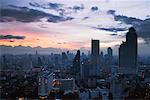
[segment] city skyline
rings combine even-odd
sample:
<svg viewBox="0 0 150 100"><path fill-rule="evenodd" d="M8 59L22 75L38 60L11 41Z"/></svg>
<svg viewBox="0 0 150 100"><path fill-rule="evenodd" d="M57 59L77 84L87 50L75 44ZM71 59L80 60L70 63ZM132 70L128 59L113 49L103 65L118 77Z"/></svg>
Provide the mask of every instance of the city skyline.
<svg viewBox="0 0 150 100"><path fill-rule="evenodd" d="M128 31L126 35L126 41L121 44L119 50L119 58L117 58L113 55L113 51L110 46L107 49L107 53L100 52L99 40L91 40L91 55L90 53L87 55L83 53L80 53L80 50L76 50L76 55L69 51L58 54L52 53L47 55L39 54L37 50L34 54L12 55L5 54L0 56L1 58L0 62L2 66L1 71L2 89L1 87L2 94L1 98L9 98L11 99L16 98L23 99L21 98L32 99L38 99L36 98L45 99L76 99L76 98L81 100L88 99L94 99L96 98L101 100L124 99L130 100L134 98L137 99L143 98L148 99L150 98L150 80L149 76L150 68L150 58L142 57L137 60L137 36L136 31L132 26Z"/></svg>
<svg viewBox="0 0 150 100"><path fill-rule="evenodd" d="M49 99L54 99L70 100L74 99L81 100L132 100L150 100L150 0L0 0L0 50L0 77L1 83L0 90L1 92L0 99L16 99L21 100L36 99L40 99L44 100Z"/></svg>
<svg viewBox="0 0 150 100"><path fill-rule="evenodd" d="M150 1L146 0L141 1L139 0L133 0L132 2L128 0L117 1L115 0L100 0L89 2L78 0L80 1L75 1L75 0L64 2L60 0L56 1L57 0L47 0L43 1L39 0L24 0L20 1L16 0L2 0L2 6L0 22L1 27L0 30L0 45L13 46L20 46L18 45L36 47L40 46L42 48L52 48L57 51L59 48L63 50L74 50L81 49L81 51L86 51L90 50L90 43L91 39L96 39L100 40L100 46L101 50L105 52L107 47L111 47L113 50L115 55L118 55L118 49L120 44L125 40L125 36L127 31L129 27L133 26L137 30L138 40L138 45L139 55L150 55L150 48L149 39L150 35L149 33L150 19L149 15L150 11L149 3ZM9 11L9 14L5 13ZM140 11L137 10L140 9Z"/></svg>

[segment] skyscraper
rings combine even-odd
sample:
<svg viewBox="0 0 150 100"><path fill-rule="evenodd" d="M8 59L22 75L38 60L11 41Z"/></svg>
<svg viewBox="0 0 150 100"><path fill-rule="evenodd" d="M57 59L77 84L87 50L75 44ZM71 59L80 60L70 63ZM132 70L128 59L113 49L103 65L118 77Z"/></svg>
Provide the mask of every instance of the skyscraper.
<svg viewBox="0 0 150 100"><path fill-rule="evenodd" d="M127 72L131 74L132 74L136 71L137 63L137 36L136 31L132 26L130 29L129 27L129 32L127 32L126 37L126 42L124 42L120 45L119 52L119 67L123 69L121 70L125 70L123 72L127 73L125 72Z"/></svg>
<svg viewBox="0 0 150 100"><path fill-rule="evenodd" d="M62 62L62 66L65 67L67 66L68 58L67 54L64 52L62 52L62 59L61 57Z"/></svg>
<svg viewBox="0 0 150 100"><path fill-rule="evenodd" d="M80 50L78 50L76 55L75 56L74 60L73 61L73 69L72 70L74 75L80 72Z"/></svg>
<svg viewBox="0 0 150 100"><path fill-rule="evenodd" d="M99 50L100 52L99 45L99 40L92 40L91 48L92 46L91 51L91 62L92 66L91 73L90 72L91 76L96 76L98 73L100 64L99 66L99 62L100 61L99 57L100 59L99 54Z"/></svg>
<svg viewBox="0 0 150 100"><path fill-rule="evenodd" d="M113 52L111 48L112 47L108 47L107 52L108 57L112 57L113 56Z"/></svg>
<svg viewBox="0 0 150 100"><path fill-rule="evenodd" d="M107 51L107 53L104 57L104 59L102 63L103 63L102 68L103 72L108 73L112 72L111 71L112 65L113 55L113 51L110 46L109 48L108 46Z"/></svg>

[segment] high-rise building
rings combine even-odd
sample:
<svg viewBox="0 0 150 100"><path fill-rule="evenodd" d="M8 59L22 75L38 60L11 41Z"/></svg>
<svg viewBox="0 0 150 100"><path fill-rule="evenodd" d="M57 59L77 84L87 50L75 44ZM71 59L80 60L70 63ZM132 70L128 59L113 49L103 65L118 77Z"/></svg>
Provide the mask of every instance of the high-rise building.
<svg viewBox="0 0 150 100"><path fill-rule="evenodd" d="M62 66L65 67L67 66L68 58L67 54L64 52L62 52L62 57L61 58L62 62Z"/></svg>
<svg viewBox="0 0 150 100"><path fill-rule="evenodd" d="M108 46L107 50L107 54L105 55L104 56L102 64L102 68L103 72L107 73L108 75L111 71L112 65L113 55L113 51L110 46L109 48Z"/></svg>
<svg viewBox="0 0 150 100"><path fill-rule="evenodd" d="M80 72L80 50L78 50L76 55L75 56L74 60L73 61L73 65L72 72L74 75Z"/></svg>
<svg viewBox="0 0 150 100"><path fill-rule="evenodd" d="M100 49L99 48L99 40L92 40L91 48L92 46L91 51L91 64L92 64L91 68L92 66L90 75L93 76L97 76L97 74L98 74L100 70L99 71L100 65L99 64L100 60L99 53Z"/></svg>
<svg viewBox="0 0 150 100"><path fill-rule="evenodd" d="M137 62L137 36L136 31L132 26L130 29L129 27L129 32L127 32L126 37L126 42L124 42L120 45L119 52L119 67L120 67L122 71L120 71L126 74L134 74L136 72Z"/></svg>
<svg viewBox="0 0 150 100"><path fill-rule="evenodd" d="M109 48L108 46L107 53L107 62L109 65L110 67L112 65L113 55L113 51L110 46Z"/></svg>
<svg viewBox="0 0 150 100"><path fill-rule="evenodd" d="M108 47L107 52L108 57L112 57L113 56L113 52L111 48L112 47Z"/></svg>
<svg viewBox="0 0 150 100"><path fill-rule="evenodd" d="M85 59L83 60L82 60L81 64L80 68L81 66L80 71L80 75L82 80L86 80L89 76L89 71L90 63L89 59Z"/></svg>

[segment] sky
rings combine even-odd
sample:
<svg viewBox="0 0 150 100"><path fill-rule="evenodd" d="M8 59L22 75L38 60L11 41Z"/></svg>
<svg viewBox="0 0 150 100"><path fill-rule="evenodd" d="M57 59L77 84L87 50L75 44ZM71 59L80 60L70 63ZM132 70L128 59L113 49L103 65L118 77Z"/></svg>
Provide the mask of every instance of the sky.
<svg viewBox="0 0 150 100"><path fill-rule="evenodd" d="M140 55L150 55L150 0L0 0L1 4L0 29L0 45L7 46L29 46L33 48L35 47L48 48L54 48L59 49L57 48L72 50L80 49L81 50L86 51L90 50L91 46L91 39L96 39L100 40L100 45L101 51L106 51L106 48L111 47L113 48L115 54L117 54L119 46L125 39L125 35L128 30L128 28L133 26L135 28L138 35L138 50Z"/></svg>

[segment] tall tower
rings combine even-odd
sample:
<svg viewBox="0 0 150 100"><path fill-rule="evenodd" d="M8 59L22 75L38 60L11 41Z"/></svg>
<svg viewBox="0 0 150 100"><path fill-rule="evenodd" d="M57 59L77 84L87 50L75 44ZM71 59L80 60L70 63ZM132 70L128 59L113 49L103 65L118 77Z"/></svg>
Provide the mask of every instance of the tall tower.
<svg viewBox="0 0 150 100"><path fill-rule="evenodd" d="M107 51L107 55L111 57L112 57L113 53L112 49L110 48L112 47L108 47Z"/></svg>
<svg viewBox="0 0 150 100"><path fill-rule="evenodd" d="M136 72L137 62L137 36L136 31L132 26L130 29L129 27L129 32L127 32L126 38L126 42L124 42L120 45L119 52L119 67L122 68L122 72L125 73L132 74Z"/></svg>
<svg viewBox="0 0 150 100"><path fill-rule="evenodd" d="M98 73L100 64L99 66L99 59L100 61L99 56L99 50L100 52L99 45L99 40L92 40L91 48L92 46L91 51L91 61L92 67L91 72L91 76L96 76Z"/></svg>
<svg viewBox="0 0 150 100"><path fill-rule="evenodd" d="M78 50L76 55L75 56L74 60L73 61L73 69L72 70L74 75L80 72L80 50Z"/></svg>
<svg viewBox="0 0 150 100"><path fill-rule="evenodd" d="M128 57L128 65L132 67L136 67L137 65L137 36L136 31L132 26L129 30L128 34L127 32L126 40L128 52L128 55L130 55L130 57Z"/></svg>
<svg viewBox="0 0 150 100"><path fill-rule="evenodd" d="M68 57L66 53L64 52L62 52L62 58L61 59L63 68L64 67L66 67L68 61Z"/></svg>

